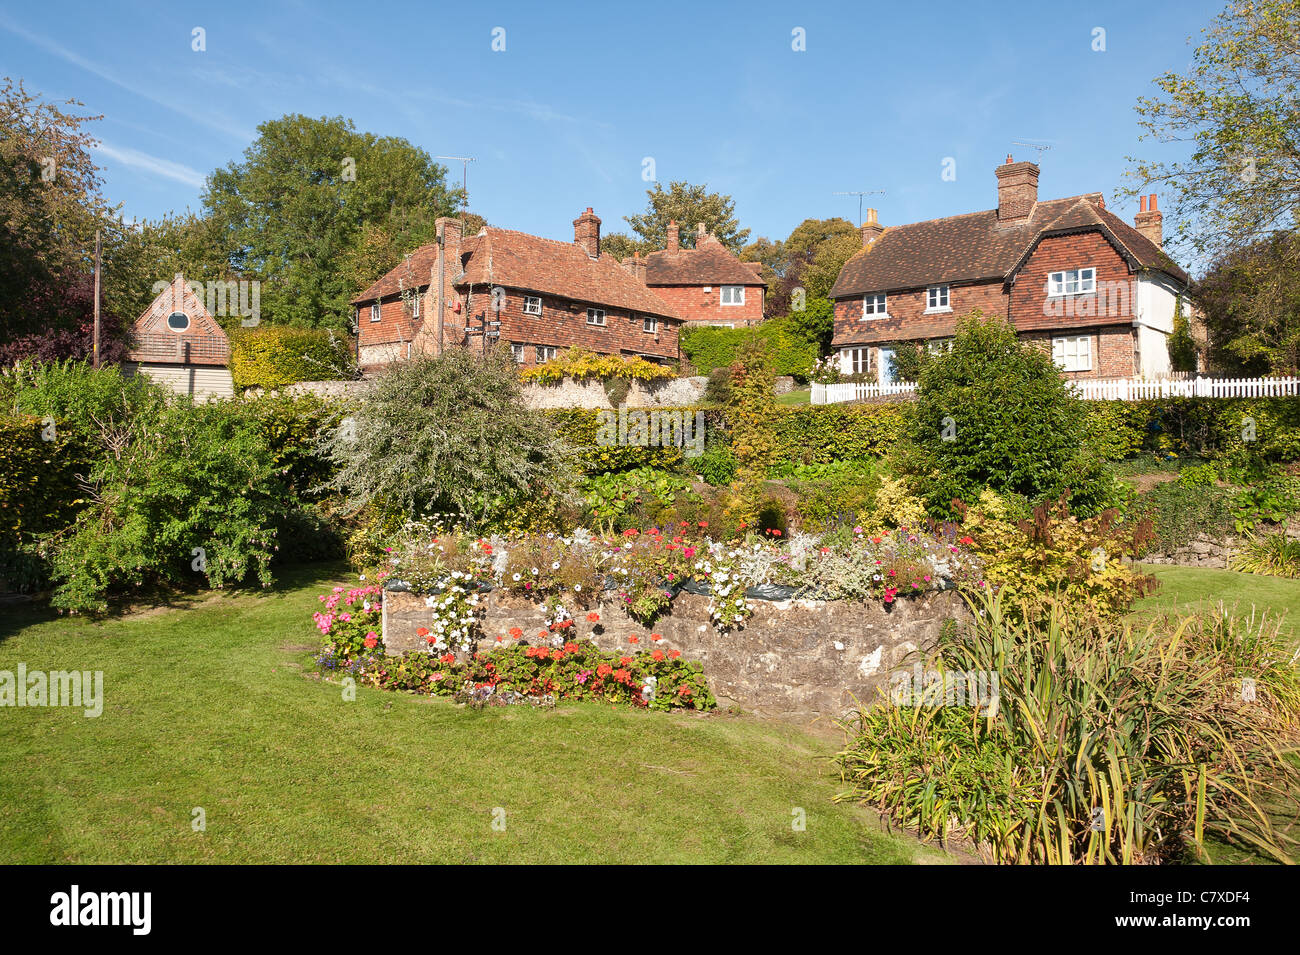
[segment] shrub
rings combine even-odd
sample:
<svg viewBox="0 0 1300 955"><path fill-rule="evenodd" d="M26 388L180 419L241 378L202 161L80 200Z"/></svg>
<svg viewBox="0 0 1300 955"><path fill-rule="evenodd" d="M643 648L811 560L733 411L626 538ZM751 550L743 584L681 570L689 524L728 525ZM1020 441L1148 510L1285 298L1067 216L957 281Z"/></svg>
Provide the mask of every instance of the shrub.
<svg viewBox="0 0 1300 955"><path fill-rule="evenodd" d="M992 491L984 491L976 505L964 513L961 525L967 540L984 561L987 580L1005 597L1008 608L1032 617L1041 617L1056 603L1079 615L1115 616L1128 610L1150 583L1124 560L1145 546L1133 524L1121 523L1113 510L1083 521L1071 514L1064 497L1055 503L1034 506L1030 519L1016 519L1007 504Z"/></svg>
<svg viewBox="0 0 1300 955"><path fill-rule="evenodd" d="M118 426L107 426L101 442L114 447L116 453L99 455L89 475L88 502L71 526L45 538L41 544L57 583L51 604L72 611L105 611L110 600L148 582L184 583L200 580L215 588L236 585L255 575L265 587L271 582L270 561L277 547L275 527L295 504L270 464L268 449L252 426L219 402L198 406L180 400L155 414L140 414Z"/></svg>
<svg viewBox="0 0 1300 955"><path fill-rule="evenodd" d="M564 451L547 416L524 407L517 370L507 350L499 349L482 358L457 347L437 357L417 356L399 364L377 380L374 387L358 398L353 412L322 439L323 451L338 471L324 487L342 492L351 511L374 505L397 514L416 515L428 512L453 512L479 525L535 496L565 495L569 484Z"/></svg>
<svg viewBox="0 0 1300 955"><path fill-rule="evenodd" d="M751 340L745 345L732 369L731 401L727 409L727 418L731 436L731 451L743 469L751 469L760 474L766 470L776 454L776 442L772 427L777 407L773 393L773 374L768 355L759 342Z"/></svg>
<svg viewBox="0 0 1300 955"><path fill-rule="evenodd" d="M839 798L860 801L930 838L944 839L954 830L969 837L993 860L1012 863L1143 863L1187 861L1189 851L1208 862L1207 833L1249 842L1284 862L1293 839L1271 826L1265 807L1296 789L1300 774L1288 755L1299 697L1296 670L1275 621L1241 622L1220 613L1154 622L1141 631L1122 621L1097 621L1055 610L1045 621L1023 620L1006 614L1002 596L972 598L973 621L967 626L944 628L931 665L937 673L996 675L993 705L981 709L936 705L919 698L887 700L860 710L842 725L849 739L835 759L848 788ZM1242 691L1243 675L1256 681L1253 695Z"/></svg>
<svg viewBox="0 0 1300 955"><path fill-rule="evenodd" d="M691 461L690 467L703 481L715 487L728 485L734 478L739 465L728 444L718 441L707 447L704 452Z"/></svg>
<svg viewBox="0 0 1300 955"><path fill-rule="evenodd" d="M704 397L706 401L722 405L728 404L731 399L731 368L729 364L711 369L708 373Z"/></svg>
<svg viewBox="0 0 1300 955"><path fill-rule="evenodd" d="M787 466L782 475L787 485L798 497L797 510L800 526L807 530L827 531L839 526L855 526L863 523L862 515L872 512L881 480L871 463L840 462L835 464Z"/></svg>
<svg viewBox="0 0 1300 955"><path fill-rule="evenodd" d="M1229 563L1233 569L1249 573L1291 578L1300 577L1300 541L1288 539L1282 532L1264 535L1248 535L1240 551L1232 556Z"/></svg>
<svg viewBox="0 0 1300 955"><path fill-rule="evenodd" d="M59 432L68 431L84 439L88 451L105 448L104 440L111 440L135 418L156 414L172 398L172 394L144 375L126 376L118 366L104 366L96 370L87 362L67 361L44 364L27 362L19 363L5 378L11 392L13 408L18 413L57 419Z"/></svg>
<svg viewBox="0 0 1300 955"><path fill-rule="evenodd" d="M237 328L230 332L230 369L233 382L237 389L257 387L269 390L302 381L348 379L354 377L354 364L346 339L332 330L263 325L255 328Z"/></svg>
<svg viewBox="0 0 1300 955"><path fill-rule="evenodd" d="M573 463L579 471L590 475L648 467L663 469L680 469L684 463L683 451L675 447L643 447L636 445L602 444L597 441L604 415L611 413L593 409L565 408L541 412L550 422L558 438L575 456ZM713 419L712 427L716 427L717 415L706 413L706 434L710 427L709 418ZM693 413L693 409L658 409L662 411L681 411Z"/></svg>
<svg viewBox="0 0 1300 955"><path fill-rule="evenodd" d="M617 355L601 355L579 348L573 348L563 352L544 364L520 371L518 376L526 383L551 385L558 384L566 377L581 381L587 379L618 380L624 382L624 395L626 395L626 381L650 382L678 377L673 369L637 356L627 358Z"/></svg>
<svg viewBox="0 0 1300 955"><path fill-rule="evenodd" d="M960 320L951 350L926 362L920 377L917 401L910 407L905 426L906 441L899 461L933 515L951 518L954 514L953 500L974 501L986 486L1000 493L1017 493L1034 502L1057 498L1068 489L1076 509L1096 512L1115 491L1115 482L1087 446L1083 405L1069 393L1059 371L1046 354L1018 339L1014 329L1003 318L983 319L977 314Z"/></svg>
<svg viewBox="0 0 1300 955"><path fill-rule="evenodd" d="M669 472L650 468L642 468L631 471L607 473L589 479L583 487L585 511L598 526L619 530L629 527L640 527L648 524L659 525L672 520L679 501L692 497L691 482L687 479Z"/></svg>
<svg viewBox="0 0 1300 955"><path fill-rule="evenodd" d="M683 328L680 336L681 352L701 374L709 375L714 369L731 366L739 360L746 346L752 343L768 353L774 375L790 375L802 381L809 380L818 356L818 344L796 336L786 318L773 318L753 328L733 329L705 326Z"/></svg>
<svg viewBox="0 0 1300 955"><path fill-rule="evenodd" d="M338 426L343 414L343 404L310 394L298 395L268 394L233 405L234 410L254 426L268 449L269 459L275 471L294 493L303 496L328 481L333 472L331 462L321 454L320 439L323 434Z"/></svg>

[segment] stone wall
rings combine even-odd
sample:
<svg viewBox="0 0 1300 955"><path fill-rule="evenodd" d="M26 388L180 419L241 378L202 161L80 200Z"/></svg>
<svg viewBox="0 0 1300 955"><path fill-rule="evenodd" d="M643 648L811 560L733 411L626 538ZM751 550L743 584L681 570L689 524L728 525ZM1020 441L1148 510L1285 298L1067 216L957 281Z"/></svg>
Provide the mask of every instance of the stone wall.
<svg viewBox="0 0 1300 955"><path fill-rule="evenodd" d="M530 407L536 409L570 408L609 409L616 407L609 399L602 381L592 380L577 381L567 377L558 385L525 384L523 388L524 401ZM667 379L650 384L632 381L624 402L629 407L682 407L696 405L702 399L708 378L702 377Z"/></svg>
<svg viewBox="0 0 1300 955"><path fill-rule="evenodd" d="M1151 564L1217 568L1226 569L1229 565L1229 559L1240 547L1242 539L1232 534L1217 537L1202 533L1197 535L1185 546L1166 552L1155 552L1142 558L1142 562ZM1261 532L1266 534L1283 533L1290 540L1300 540L1300 519L1292 517L1281 527L1271 527Z"/></svg>
<svg viewBox="0 0 1300 955"><path fill-rule="evenodd" d="M911 653L931 648L945 619L967 617L965 606L956 592L946 591L896 601L891 610L878 603L800 600L778 601L749 600L754 611L742 629L718 633L710 623L707 597L684 593L674 599L671 612L648 627L637 624L612 599L599 603L600 624L591 624L578 612L573 632L577 638L589 638L603 649L678 649L685 659L702 661L709 684L722 705L800 722L829 721L853 709L856 699L867 703L877 699L877 688L888 688L889 673L902 666ZM536 603L496 590L487 595L481 650L514 644L508 632L513 626L522 629L525 641L534 642L545 626L545 613ZM391 591L384 594L383 640L389 653L428 649L416 631L431 621L423 596ZM661 635L662 640L651 642L651 633Z"/></svg>

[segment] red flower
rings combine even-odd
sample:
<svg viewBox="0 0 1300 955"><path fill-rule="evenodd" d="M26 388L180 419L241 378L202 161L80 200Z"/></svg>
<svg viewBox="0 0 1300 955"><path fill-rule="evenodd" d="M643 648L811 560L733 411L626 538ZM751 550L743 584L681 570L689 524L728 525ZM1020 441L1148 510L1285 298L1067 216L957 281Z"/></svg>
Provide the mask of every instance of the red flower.
<svg viewBox="0 0 1300 955"><path fill-rule="evenodd" d="M539 639L546 639L548 635L547 630L539 631L538 636Z"/></svg>
<svg viewBox="0 0 1300 955"><path fill-rule="evenodd" d="M657 649L652 652L652 658L656 661L663 661L665 658L663 651Z"/></svg>
<svg viewBox="0 0 1300 955"><path fill-rule="evenodd" d="M651 637L652 641L657 642L663 639L660 634L652 634Z"/></svg>
<svg viewBox="0 0 1300 955"><path fill-rule="evenodd" d="M959 539L959 543L966 546L971 546L974 542L972 538L968 536L964 536Z"/></svg>
<svg viewBox="0 0 1300 955"><path fill-rule="evenodd" d="M624 536L630 537L635 536L639 534L638 530L634 528L629 528L623 532Z"/></svg>
<svg viewBox="0 0 1300 955"><path fill-rule="evenodd" d="M437 638L431 635L426 638L426 642L431 645L437 642Z"/></svg>
<svg viewBox="0 0 1300 955"><path fill-rule="evenodd" d="M454 653L448 652L439 658L441 662L448 663L446 664L454 663L456 658Z"/></svg>
<svg viewBox="0 0 1300 955"><path fill-rule="evenodd" d="M579 644L569 641L564 644L564 650L569 653L576 653L581 649Z"/></svg>
<svg viewBox="0 0 1300 955"><path fill-rule="evenodd" d="M430 632L428 628L424 627L417 628L417 636L422 637L426 637Z"/></svg>
<svg viewBox="0 0 1300 955"><path fill-rule="evenodd" d="M630 673L625 669L619 669L612 674L617 681L624 683L630 683Z"/></svg>
<svg viewBox="0 0 1300 955"><path fill-rule="evenodd" d="M680 657L680 651L675 649L670 649L668 652L668 656L673 659Z"/></svg>
<svg viewBox="0 0 1300 955"><path fill-rule="evenodd" d="M377 638L373 637L368 637L363 641L365 648L372 648L376 646L378 642Z"/></svg>
<svg viewBox="0 0 1300 955"><path fill-rule="evenodd" d="M602 663L598 665L596 672L598 676L602 678L613 672L613 667L606 663Z"/></svg>
<svg viewBox="0 0 1300 955"><path fill-rule="evenodd" d="M586 618L588 622L597 622L601 619L599 613L592 611L587 614Z"/></svg>
<svg viewBox="0 0 1300 955"><path fill-rule="evenodd" d="M630 636L629 639L629 643L635 644L639 643L639 636Z"/></svg>
<svg viewBox="0 0 1300 955"><path fill-rule="evenodd" d="M702 521L704 522L699 522L698 525L701 528L707 528L708 526L708 522L706 521Z"/></svg>
<svg viewBox="0 0 1300 955"><path fill-rule="evenodd" d="M632 664L633 658L625 656L621 657L619 663L625 666Z"/></svg>
<svg viewBox="0 0 1300 955"><path fill-rule="evenodd" d="M523 634L522 629L516 626L511 628L508 632L511 637L517 640L522 638Z"/></svg>

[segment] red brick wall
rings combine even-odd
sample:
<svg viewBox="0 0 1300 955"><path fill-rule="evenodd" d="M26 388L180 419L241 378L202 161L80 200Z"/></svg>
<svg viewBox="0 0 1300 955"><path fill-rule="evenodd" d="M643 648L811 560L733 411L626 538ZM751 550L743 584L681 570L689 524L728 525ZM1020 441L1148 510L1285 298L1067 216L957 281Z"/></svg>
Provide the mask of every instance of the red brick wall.
<svg viewBox="0 0 1300 955"><path fill-rule="evenodd" d="M1089 328L1074 328L1022 333L1021 338L1038 348L1050 357L1052 353L1051 339L1063 334L1075 337L1087 334L1091 341L1092 367L1091 371L1062 372L1066 378L1073 379L1129 377L1137 373L1137 350L1136 330L1130 327L1112 325Z"/></svg>
<svg viewBox="0 0 1300 955"><path fill-rule="evenodd" d="M419 321L413 319L409 309L399 296L382 300L380 322L371 321L371 309L369 304L360 306L357 314L359 345L364 347L401 341L410 342L421 325ZM423 293L421 305L421 319L426 316L432 297Z"/></svg>
<svg viewBox="0 0 1300 955"><path fill-rule="evenodd" d="M952 311L926 314L927 293L925 289L891 293L887 297L888 319L862 319L862 296L838 300L835 304L833 343L835 347L851 343L880 343L905 340L917 340L953 336L956 319L978 309L986 315L1006 315L1007 297L1001 282L967 285L952 285L949 290L949 300Z"/></svg>
<svg viewBox="0 0 1300 955"><path fill-rule="evenodd" d="M707 293L704 286L649 286L650 290L663 299L680 315L689 322L720 322L733 323L738 327L762 322L764 286L746 286L744 305L736 306L719 304L720 286L713 285Z"/></svg>
<svg viewBox="0 0 1300 955"><path fill-rule="evenodd" d="M523 313L525 292L507 288L502 309L499 314L492 312L490 294L486 289L476 288L471 297L468 310L454 319L448 318L444 325L448 342L459 341L462 333L464 315L469 314L471 327L477 327L477 316L484 313L489 321L500 320L500 342L527 345L525 365L535 364L535 345L552 346L560 350L579 347L603 354L646 354L674 360L678 358L678 322L659 317L656 333L644 332L641 314L606 307L606 322L604 326L587 325L587 304L542 294L542 316L536 316ZM479 345L476 335L471 344Z"/></svg>

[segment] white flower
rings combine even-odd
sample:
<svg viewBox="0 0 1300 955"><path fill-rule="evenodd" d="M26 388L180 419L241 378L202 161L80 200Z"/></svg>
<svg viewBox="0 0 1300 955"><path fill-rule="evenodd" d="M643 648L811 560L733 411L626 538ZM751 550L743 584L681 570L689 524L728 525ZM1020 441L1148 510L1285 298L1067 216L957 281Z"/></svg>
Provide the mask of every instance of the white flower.
<svg viewBox="0 0 1300 955"><path fill-rule="evenodd" d="M839 651L844 650L844 644L840 641L834 641L834 648Z"/></svg>
<svg viewBox="0 0 1300 955"><path fill-rule="evenodd" d="M513 576L513 580L517 582L521 579L521 575L519 573L515 573Z"/></svg>
<svg viewBox="0 0 1300 955"><path fill-rule="evenodd" d="M574 587L575 592L579 592L583 589L582 588L580 584L576 584Z"/></svg>
<svg viewBox="0 0 1300 955"><path fill-rule="evenodd" d="M560 566L560 562L556 561L552 563L551 568L553 570L558 570Z"/></svg>

